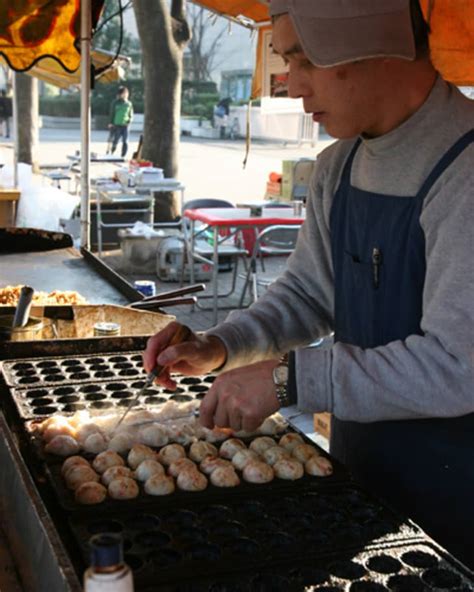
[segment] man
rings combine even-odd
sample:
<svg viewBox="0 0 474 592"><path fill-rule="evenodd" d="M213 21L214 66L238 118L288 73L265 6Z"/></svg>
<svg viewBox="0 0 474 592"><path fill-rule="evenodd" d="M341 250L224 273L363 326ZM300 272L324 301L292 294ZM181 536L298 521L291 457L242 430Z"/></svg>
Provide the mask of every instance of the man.
<svg viewBox="0 0 474 592"><path fill-rule="evenodd" d="M6 90L2 89L0 96L0 122L4 122L4 132L1 133L7 138L11 137L10 136L10 119L12 116L12 109L13 111L12 102L12 97L8 96Z"/></svg>
<svg viewBox="0 0 474 592"><path fill-rule="evenodd" d="M474 104L438 75L429 58L426 27L417 0L386 0L372 3L361 0L272 0L273 49L289 63L289 93L302 98L305 110L339 140L318 157L307 205L307 218L285 273L250 310L232 312L226 322L186 343L167 348L173 325L151 339L143 358L148 371L157 361L187 375L219 368L222 372L201 404L202 423L251 430L263 419L290 401L306 412L330 411L333 415L331 453L347 465L361 483L419 523L427 532L466 563L474 567L474 551L470 540L474 527L474 384L473 361L474 312L473 275ZM303 347L334 330L335 344L330 350ZM289 371L278 357L292 349ZM166 372L160 381L169 387L174 384Z"/></svg>
<svg viewBox="0 0 474 592"><path fill-rule="evenodd" d="M121 85L118 90L117 97L113 102L111 107L109 128L111 129L112 141L111 153L114 154L115 151L120 140L122 140L122 145L121 156L125 158L128 148L128 128L133 119L133 104L128 100L129 92L127 88Z"/></svg>

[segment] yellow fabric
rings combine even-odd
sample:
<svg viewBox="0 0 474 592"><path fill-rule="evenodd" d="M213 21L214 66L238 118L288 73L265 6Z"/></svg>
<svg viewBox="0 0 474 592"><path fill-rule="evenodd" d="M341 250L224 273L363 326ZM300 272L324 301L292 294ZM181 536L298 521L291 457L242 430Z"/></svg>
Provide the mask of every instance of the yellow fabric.
<svg viewBox="0 0 474 592"><path fill-rule="evenodd" d="M49 56L59 61L64 68L70 71L76 70L80 62L80 55L74 44L77 38L80 27L80 0L0 0L0 54L12 69L22 71L26 70L44 56ZM92 0L92 19L95 24L104 0Z"/></svg>

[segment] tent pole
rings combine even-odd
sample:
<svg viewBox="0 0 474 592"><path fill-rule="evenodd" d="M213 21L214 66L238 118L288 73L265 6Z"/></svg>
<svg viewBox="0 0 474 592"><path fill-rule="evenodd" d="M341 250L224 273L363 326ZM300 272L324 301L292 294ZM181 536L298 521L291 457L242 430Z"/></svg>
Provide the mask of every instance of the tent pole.
<svg viewBox="0 0 474 592"><path fill-rule="evenodd" d="M81 166L80 188L81 194L81 247L90 249L90 133L91 119L90 98L91 76L91 32L92 28L91 5L91 0L81 0L81 32L80 36L81 62Z"/></svg>
<svg viewBox="0 0 474 592"><path fill-rule="evenodd" d="M14 188L18 188L19 183L18 166L19 141L18 126L18 112L16 99L17 93L16 78L16 74L17 73L13 72L12 80L13 86L12 109L13 107L13 128L12 133L14 141L13 142L13 184Z"/></svg>

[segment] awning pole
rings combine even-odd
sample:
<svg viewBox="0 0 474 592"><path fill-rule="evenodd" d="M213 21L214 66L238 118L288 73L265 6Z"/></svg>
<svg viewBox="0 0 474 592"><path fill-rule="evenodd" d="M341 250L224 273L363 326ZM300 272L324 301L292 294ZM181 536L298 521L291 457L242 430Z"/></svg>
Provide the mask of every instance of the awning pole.
<svg viewBox="0 0 474 592"><path fill-rule="evenodd" d="M13 136L14 140L13 145L13 184L14 188L18 188L19 184L18 165L19 142L18 123L18 113L16 97L17 96L16 73L14 72L12 77L13 89L12 105L13 113L12 112L13 118Z"/></svg>
<svg viewBox="0 0 474 592"><path fill-rule="evenodd" d="M92 28L91 5L91 0L81 0L81 38L80 42L81 56L81 158L81 181L80 185L81 195L81 247L90 249L90 124L91 117L90 100L91 72L91 32Z"/></svg>

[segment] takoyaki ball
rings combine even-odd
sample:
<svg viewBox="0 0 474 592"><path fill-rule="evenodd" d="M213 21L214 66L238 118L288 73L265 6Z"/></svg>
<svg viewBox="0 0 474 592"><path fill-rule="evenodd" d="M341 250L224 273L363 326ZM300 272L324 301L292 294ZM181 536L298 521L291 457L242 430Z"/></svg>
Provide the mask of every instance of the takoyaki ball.
<svg viewBox="0 0 474 592"><path fill-rule="evenodd" d="M226 488L235 487L240 484L240 480L238 476L233 467L218 467L210 474L210 480L213 485L217 487Z"/></svg>
<svg viewBox="0 0 474 592"><path fill-rule="evenodd" d="M160 447L164 446L168 443L169 439L167 431L165 427L157 425L147 425L149 426L144 426L139 429L137 438L140 443L150 446L155 447Z"/></svg>
<svg viewBox="0 0 474 592"><path fill-rule="evenodd" d="M175 484L174 480L171 476L165 475L154 474L146 481L144 486L144 490L147 494L152 495L158 496L169 495L175 491Z"/></svg>
<svg viewBox="0 0 474 592"><path fill-rule="evenodd" d="M138 480L143 482L148 480L152 475L157 474L164 474L164 469L162 465L158 461L151 459L146 459L139 464L134 473L134 477Z"/></svg>
<svg viewBox="0 0 474 592"><path fill-rule="evenodd" d="M97 432L89 435L85 440L83 446L85 451L91 453L97 454L102 452L106 450L108 446L107 440L102 434Z"/></svg>
<svg viewBox="0 0 474 592"><path fill-rule="evenodd" d="M273 469L276 477L286 480L296 480L302 478L304 474L304 469L303 464L295 459L289 458L287 459L282 459L278 461L273 465Z"/></svg>
<svg viewBox="0 0 474 592"><path fill-rule="evenodd" d="M308 444L299 444L294 448L292 452L292 456L302 463L304 463L309 460L313 456L319 456L318 450L314 447Z"/></svg>
<svg viewBox="0 0 474 592"><path fill-rule="evenodd" d="M95 434L100 434L102 433L100 429L96 424L92 423L85 423L77 428L77 434L76 438L82 445L90 435Z"/></svg>
<svg viewBox="0 0 474 592"><path fill-rule="evenodd" d="M108 492L111 498L119 500L123 500L132 499L137 497L139 493L139 488L135 480L130 478L125 477L121 477L110 482L108 486Z"/></svg>
<svg viewBox="0 0 474 592"><path fill-rule="evenodd" d="M107 451L102 452L96 456L92 463L93 468L100 474L104 473L107 469L113 466L125 466L125 461L121 456L115 452L110 450L105 450Z"/></svg>
<svg viewBox="0 0 474 592"><path fill-rule="evenodd" d="M308 474L314 476L330 476L333 472L333 468L332 464L330 460L322 456L314 455L306 461L305 465L305 469Z"/></svg>
<svg viewBox="0 0 474 592"><path fill-rule="evenodd" d="M265 450L269 448L273 447L277 444L274 439L268 436L256 437L250 444L249 448L261 456Z"/></svg>
<svg viewBox="0 0 474 592"><path fill-rule="evenodd" d="M274 477L274 473L273 468L264 462L260 461L252 461L247 464L243 470L243 477L245 481L253 483L260 484L266 483L272 481Z"/></svg>
<svg viewBox="0 0 474 592"><path fill-rule="evenodd" d="M264 421L258 429L258 432L268 436L275 435L281 432L287 428L287 424L280 414L277 413L265 419Z"/></svg>
<svg viewBox="0 0 474 592"><path fill-rule="evenodd" d="M177 484L178 488L185 491L193 492L205 490L207 486L208 481L205 475L200 472L196 469L185 469L178 474L177 480Z"/></svg>
<svg viewBox="0 0 474 592"><path fill-rule="evenodd" d="M161 449L158 456L160 462L166 466L170 466L174 462L181 458L186 458L186 454L185 450L183 446L175 443L176 444L170 444Z"/></svg>
<svg viewBox="0 0 474 592"><path fill-rule="evenodd" d="M199 441L192 443L189 452L189 458L194 461L199 463L205 458L209 456L217 456L218 452L217 448L209 442L202 441Z"/></svg>
<svg viewBox="0 0 474 592"><path fill-rule="evenodd" d="M141 462L147 459L158 460L158 456L156 452L147 446L142 444L135 444L131 449L128 455L127 460L129 465L132 469L136 469Z"/></svg>
<svg viewBox="0 0 474 592"><path fill-rule="evenodd" d="M222 443L219 452L220 456L226 459L231 460L232 458L239 450L246 449L246 445L240 440L236 438L230 438Z"/></svg>
<svg viewBox="0 0 474 592"><path fill-rule="evenodd" d="M214 427L212 430L205 428L200 428L200 430L204 436L207 441L212 443L215 442L220 442L225 440L230 437L234 432L229 428Z"/></svg>
<svg viewBox="0 0 474 592"><path fill-rule="evenodd" d="M75 455L67 458L62 465L61 472L64 477L68 470L74 466L81 465L86 466L90 468L89 462L84 458L80 456Z"/></svg>
<svg viewBox="0 0 474 592"><path fill-rule="evenodd" d="M75 501L80 504L87 505L99 504L104 501L107 496L107 491L105 487L99 483L95 482L85 482L78 487L75 491Z"/></svg>
<svg viewBox="0 0 474 592"><path fill-rule="evenodd" d="M66 435L57 435L47 443L44 450L48 453L66 457L68 456L75 455L79 452L80 446L76 440L72 436Z"/></svg>
<svg viewBox="0 0 474 592"><path fill-rule="evenodd" d="M112 466L105 471L101 476L101 480L104 485L107 486L113 481L122 477L133 478L133 473L131 469L127 467L123 466Z"/></svg>
<svg viewBox="0 0 474 592"><path fill-rule="evenodd" d="M61 416L55 416L43 422L42 427L42 436L44 441L49 442L55 437L60 435L65 436L63 435L71 436L75 438L77 434L76 428L70 424L68 418Z"/></svg>
<svg viewBox="0 0 474 592"><path fill-rule="evenodd" d="M180 458L172 463L168 468L168 474L176 478L182 470L187 469L197 469L196 464L191 460L187 458Z"/></svg>
<svg viewBox="0 0 474 592"><path fill-rule="evenodd" d="M128 452L133 446L134 442L134 438L132 434L128 432L124 431L117 434L113 436L110 440L108 444L108 449L123 454Z"/></svg>
<svg viewBox="0 0 474 592"><path fill-rule="evenodd" d="M209 456L204 458L200 465L200 469L204 474L209 475L215 470L220 467L232 467L232 463L229 461L219 457L215 456Z"/></svg>
<svg viewBox="0 0 474 592"><path fill-rule="evenodd" d="M272 466L277 462L281 460L290 458L289 452L283 448L276 445L272 447L265 450L262 455L265 462Z"/></svg>
<svg viewBox="0 0 474 592"><path fill-rule="evenodd" d="M80 465L75 465L70 468L65 474L65 478L66 484L68 488L74 490L84 483L89 482L99 482L99 476L90 466Z"/></svg>
<svg viewBox="0 0 474 592"><path fill-rule="evenodd" d="M282 436L279 441L279 446L284 448L291 453L295 447L299 445L304 443L303 438L299 434L295 433L289 433Z"/></svg>
<svg viewBox="0 0 474 592"><path fill-rule="evenodd" d="M249 462L254 461L262 460L262 457L253 450L246 449L238 451L233 457L231 462L233 466L242 471Z"/></svg>

